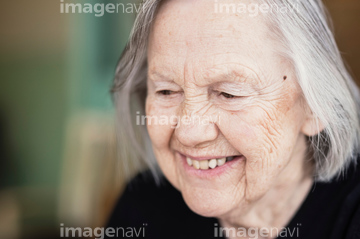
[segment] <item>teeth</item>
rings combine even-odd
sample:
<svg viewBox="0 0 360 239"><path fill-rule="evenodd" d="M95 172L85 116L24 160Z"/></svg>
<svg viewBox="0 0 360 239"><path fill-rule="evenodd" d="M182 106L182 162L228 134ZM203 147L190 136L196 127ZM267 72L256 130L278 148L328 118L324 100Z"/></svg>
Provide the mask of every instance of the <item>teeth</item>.
<svg viewBox="0 0 360 239"><path fill-rule="evenodd" d="M187 162L189 166L193 166L191 165L193 164L191 159L187 157L186 158Z"/></svg>
<svg viewBox="0 0 360 239"><path fill-rule="evenodd" d="M218 159L202 160L193 160L190 158L186 157L187 164L190 166L194 167L195 169L199 169L204 170L213 169L218 166L218 167L223 165L228 161L230 161L234 159L236 157L232 156L230 157L222 158Z"/></svg>
<svg viewBox="0 0 360 239"><path fill-rule="evenodd" d="M220 158L222 159L217 159L217 165L220 166L224 165L226 161L226 158Z"/></svg>
<svg viewBox="0 0 360 239"><path fill-rule="evenodd" d="M193 167L196 169L200 169L200 162L196 160L193 160L192 163L193 163Z"/></svg>
<svg viewBox="0 0 360 239"><path fill-rule="evenodd" d="M205 170L209 169L209 165L208 160L203 160L201 161L200 162L200 169Z"/></svg>
<svg viewBox="0 0 360 239"><path fill-rule="evenodd" d="M211 169L215 168L217 165L217 160L216 159L212 159L208 161L210 162L208 164Z"/></svg>

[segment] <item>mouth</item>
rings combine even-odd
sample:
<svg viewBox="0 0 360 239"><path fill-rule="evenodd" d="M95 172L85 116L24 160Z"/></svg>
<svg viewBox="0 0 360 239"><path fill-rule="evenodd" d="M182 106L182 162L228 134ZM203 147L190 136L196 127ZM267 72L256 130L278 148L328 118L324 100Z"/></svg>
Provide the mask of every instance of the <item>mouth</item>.
<svg viewBox="0 0 360 239"><path fill-rule="evenodd" d="M186 157L186 161L189 166L195 168L193 169L202 170L211 170L216 168L221 167L227 163L228 162L232 161L237 158L241 157L241 155L233 155L235 156L230 156L218 158L214 158L206 160L199 160L193 159L189 157Z"/></svg>

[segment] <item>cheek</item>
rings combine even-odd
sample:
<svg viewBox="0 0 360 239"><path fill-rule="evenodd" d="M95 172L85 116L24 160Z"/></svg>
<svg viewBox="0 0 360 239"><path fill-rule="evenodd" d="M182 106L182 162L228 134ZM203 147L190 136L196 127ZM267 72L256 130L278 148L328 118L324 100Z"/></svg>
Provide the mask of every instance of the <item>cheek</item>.
<svg viewBox="0 0 360 239"><path fill-rule="evenodd" d="M279 117L275 120L267 113L261 110L255 110L246 114L242 114L242 117L237 116L229 117L230 121L237 122L228 124L233 125L232 129L229 133L229 141L238 151L244 155L246 159L244 169L245 167L246 183L245 193L247 201L253 201L262 197L269 189L278 176L288 163L291 157L291 153L297 137L295 129L286 123L288 118L286 115Z"/></svg>
<svg viewBox="0 0 360 239"><path fill-rule="evenodd" d="M282 138L286 129L283 124L285 117L282 112L280 112L274 108L270 108L265 106L264 108L260 107L257 111L258 117L252 121L254 124L253 126L257 140L257 145L259 148L259 154L261 151L261 158L266 159L271 158L269 157L279 156L282 142Z"/></svg>
<svg viewBox="0 0 360 239"><path fill-rule="evenodd" d="M239 112L229 114L225 121L221 130L232 145L241 153L246 157L246 172L248 183L262 183L264 185L277 175L287 165L299 134L301 116L299 113L299 108L298 103L288 99L287 103L285 101L274 103L257 103Z"/></svg>
<svg viewBox="0 0 360 239"><path fill-rule="evenodd" d="M284 94L276 100L260 100L256 102L243 113L242 117L242 121L245 126L244 130L240 129L246 136L248 142L251 155L255 156L260 159L268 160L276 158L276 161L285 160L285 155L289 153L295 142L299 134L302 118L300 107L300 100L293 91L291 94Z"/></svg>
<svg viewBox="0 0 360 239"><path fill-rule="evenodd" d="M153 97L149 96L146 100L146 124L149 135L151 139L154 150L162 150L168 147L171 136L177 121L176 114L176 108L164 108L157 106Z"/></svg>
<svg viewBox="0 0 360 239"><path fill-rule="evenodd" d="M175 115L176 109L172 108L163 109L163 108L158 106L152 99L151 97L147 97L146 103L147 129L151 140L154 153L158 163L162 171L168 180L177 188L179 184L177 180L177 175L174 156L170 148L170 142L174 129L173 121L171 123L171 118ZM176 124L176 119L174 121Z"/></svg>

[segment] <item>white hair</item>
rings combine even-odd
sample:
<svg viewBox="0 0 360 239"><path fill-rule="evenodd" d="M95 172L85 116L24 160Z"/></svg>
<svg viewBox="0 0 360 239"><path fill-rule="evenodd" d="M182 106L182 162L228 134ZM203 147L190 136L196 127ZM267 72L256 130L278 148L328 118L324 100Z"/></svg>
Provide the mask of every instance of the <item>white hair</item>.
<svg viewBox="0 0 360 239"><path fill-rule="evenodd" d="M310 159L315 162L314 179L318 181L327 181L336 176L340 176L351 162L355 162L359 152L359 144L360 128L359 124L360 102L359 90L345 67L332 33L324 5L321 0L259 0L264 3L283 11L272 11L264 15L270 28L283 47L280 53L292 62L297 78L305 99L314 117L315 124L320 132L320 124L325 127L319 134L308 138L309 151L313 152ZM136 112L145 113L145 101L147 89L146 81L147 75L147 42L151 26L162 0L145 0L136 20L129 41L122 55L117 68L113 87L114 99L117 107L118 123L117 132L122 161L123 160L126 172L134 172L149 167L158 182L160 178L160 172L151 148L151 143L145 125L134 125Z"/></svg>

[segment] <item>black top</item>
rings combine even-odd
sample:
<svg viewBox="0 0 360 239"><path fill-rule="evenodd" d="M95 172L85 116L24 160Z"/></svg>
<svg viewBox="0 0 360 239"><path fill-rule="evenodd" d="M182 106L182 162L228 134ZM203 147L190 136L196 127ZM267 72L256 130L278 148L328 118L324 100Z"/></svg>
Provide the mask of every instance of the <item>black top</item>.
<svg viewBox="0 0 360 239"><path fill-rule="evenodd" d="M193 213L184 202L180 193L165 179L160 187L156 186L148 171L135 177L127 187L115 208L107 226L117 229L117 234L111 234L116 238L140 238L163 239L193 239L226 238L219 236L220 226L218 220L214 218L206 218ZM282 233L278 238L330 239L360 239L360 164L349 168L345 177L326 183L314 183L310 192L296 214L287 226L287 230Z"/></svg>

